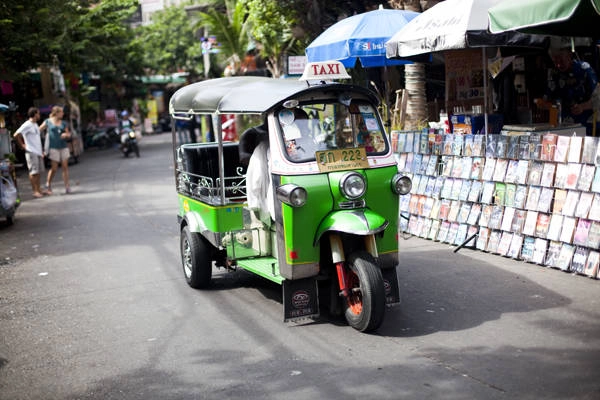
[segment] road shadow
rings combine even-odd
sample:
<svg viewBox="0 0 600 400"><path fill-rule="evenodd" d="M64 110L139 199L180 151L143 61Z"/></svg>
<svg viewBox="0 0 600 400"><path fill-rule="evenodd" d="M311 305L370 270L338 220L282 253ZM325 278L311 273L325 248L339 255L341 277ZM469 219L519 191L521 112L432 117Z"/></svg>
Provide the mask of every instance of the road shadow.
<svg viewBox="0 0 600 400"><path fill-rule="evenodd" d="M384 323L374 334L392 337L416 337L429 335L440 332L450 332L466 330L500 318L503 314L535 311L557 307L564 307L570 304L570 300L522 276L460 254L441 251L428 251L426 256L428 263L422 262L423 255L418 253L410 253L403 255L398 274L401 296L401 304L387 308ZM265 298L264 302L273 301L283 307L281 286L241 269L233 272L213 269L213 282L209 290L224 291L242 288L252 288L258 290ZM321 303L321 316L314 321L318 323L327 322L337 325L345 325L343 318L329 313L327 307ZM600 324L589 328L590 333L600 331Z"/></svg>
<svg viewBox="0 0 600 400"><path fill-rule="evenodd" d="M467 256L443 250L428 250L426 253L410 252L402 254L398 274L401 297L401 304L388 310L384 324L379 330L379 334L400 337L408 337L421 336L444 331L457 331L474 327L486 322L498 319L504 314L534 311L569 305L570 300L559 294L550 290L523 276ZM522 265L526 268L536 266Z"/></svg>

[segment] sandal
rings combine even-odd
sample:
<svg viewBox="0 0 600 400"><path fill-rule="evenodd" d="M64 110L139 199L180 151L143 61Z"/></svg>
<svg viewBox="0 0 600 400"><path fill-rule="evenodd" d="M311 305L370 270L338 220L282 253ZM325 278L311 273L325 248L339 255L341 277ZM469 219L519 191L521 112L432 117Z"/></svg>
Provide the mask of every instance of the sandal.
<svg viewBox="0 0 600 400"><path fill-rule="evenodd" d="M50 186L48 185L47 184L44 188L45 191L47 195L52 195L52 191Z"/></svg>
<svg viewBox="0 0 600 400"><path fill-rule="evenodd" d="M65 194L71 194L72 192L70 187L66 187L65 192Z"/></svg>
<svg viewBox="0 0 600 400"><path fill-rule="evenodd" d="M43 194L38 192L34 192L33 195L34 198L41 198L45 196Z"/></svg>

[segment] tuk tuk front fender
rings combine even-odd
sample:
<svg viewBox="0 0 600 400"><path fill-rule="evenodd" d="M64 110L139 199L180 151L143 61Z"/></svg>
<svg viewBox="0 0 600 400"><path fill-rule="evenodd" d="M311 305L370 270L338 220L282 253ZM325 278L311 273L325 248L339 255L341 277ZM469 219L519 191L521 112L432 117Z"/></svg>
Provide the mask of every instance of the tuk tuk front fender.
<svg viewBox="0 0 600 400"><path fill-rule="evenodd" d="M357 210L343 210L332 212L325 217L318 227L314 242L315 246L318 243L321 237L325 232L332 231L351 233L356 235L365 236L379 233L385 230L389 223L384 217L368 209L359 209Z"/></svg>

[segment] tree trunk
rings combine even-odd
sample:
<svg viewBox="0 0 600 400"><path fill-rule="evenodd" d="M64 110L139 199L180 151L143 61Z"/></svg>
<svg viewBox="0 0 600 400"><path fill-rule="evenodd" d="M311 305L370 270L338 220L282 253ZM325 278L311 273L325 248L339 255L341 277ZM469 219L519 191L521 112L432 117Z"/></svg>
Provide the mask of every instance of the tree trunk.
<svg viewBox="0 0 600 400"><path fill-rule="evenodd" d="M405 64L405 74L406 78L405 89L408 96L407 103L405 124L404 129L409 130L415 130L420 129L425 126L428 118L426 93L425 66L421 63Z"/></svg>
<svg viewBox="0 0 600 400"><path fill-rule="evenodd" d="M405 123L403 129L410 130L414 130L419 128L424 124L427 119L427 103L425 87L425 80L424 65L417 63L405 65L405 77L410 77L409 81L405 78L405 87L407 98ZM389 0L390 6L396 9L402 9L412 11L421 12L425 7L434 2L417 0Z"/></svg>

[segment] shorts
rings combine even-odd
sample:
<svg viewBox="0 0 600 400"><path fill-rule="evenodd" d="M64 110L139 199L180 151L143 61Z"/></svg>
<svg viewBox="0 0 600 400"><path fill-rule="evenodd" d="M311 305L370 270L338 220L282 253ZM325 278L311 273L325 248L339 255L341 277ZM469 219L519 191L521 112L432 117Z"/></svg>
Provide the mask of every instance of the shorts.
<svg viewBox="0 0 600 400"><path fill-rule="evenodd" d="M53 161L57 162L61 162L65 160L68 161L68 160L70 156L70 151L68 147L67 147L59 149L51 148L50 147L48 157Z"/></svg>
<svg viewBox="0 0 600 400"><path fill-rule="evenodd" d="M43 157L32 153L26 152L25 155L27 165L28 169L30 175L34 175L39 174L45 170L44 166Z"/></svg>

